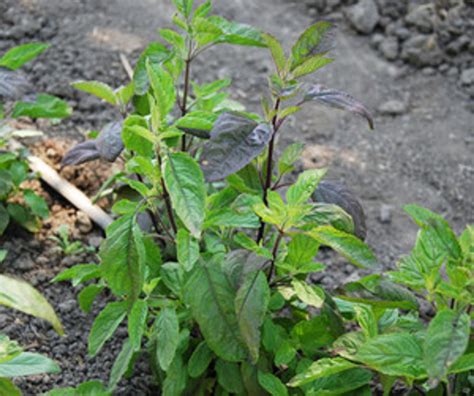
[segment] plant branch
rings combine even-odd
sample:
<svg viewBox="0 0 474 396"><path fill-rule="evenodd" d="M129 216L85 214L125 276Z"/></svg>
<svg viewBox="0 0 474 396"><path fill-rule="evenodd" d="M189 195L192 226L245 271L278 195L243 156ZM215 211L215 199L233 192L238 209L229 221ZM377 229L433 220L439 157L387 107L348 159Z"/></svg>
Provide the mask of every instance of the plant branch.
<svg viewBox="0 0 474 396"><path fill-rule="evenodd" d="M170 199L169 193L164 182L164 180L162 176L161 175L160 182L163 192L163 196L169 220L174 233L176 234L177 232L177 227L173 212L173 211ZM160 169L161 169L162 163L161 157L159 153L157 151L157 156Z"/></svg>
<svg viewBox="0 0 474 396"><path fill-rule="evenodd" d="M190 79L190 75L192 47L192 40L190 40L188 51L188 54L185 60L185 67L184 88L181 109L182 116L186 115L187 111L187 103L189 91ZM182 135L181 146L182 151L187 151L186 139L186 135Z"/></svg>
<svg viewBox="0 0 474 396"><path fill-rule="evenodd" d="M279 232L278 236L275 242L272 252L272 260L270 266L269 272L267 278L269 284L273 275L274 269L279 247L284 234L281 232Z"/></svg>
<svg viewBox="0 0 474 396"><path fill-rule="evenodd" d="M267 203L267 199L268 191L271 187L272 176L273 170L273 157L274 147L276 135L281 124L279 123L277 114L274 114L272 121L273 133L269 144L267 161L266 176L265 183L263 191L263 200L266 205ZM265 228L265 224L261 219L261 222L257 237L257 244L263 239ZM277 113L281 104L280 98L277 98L274 109Z"/></svg>

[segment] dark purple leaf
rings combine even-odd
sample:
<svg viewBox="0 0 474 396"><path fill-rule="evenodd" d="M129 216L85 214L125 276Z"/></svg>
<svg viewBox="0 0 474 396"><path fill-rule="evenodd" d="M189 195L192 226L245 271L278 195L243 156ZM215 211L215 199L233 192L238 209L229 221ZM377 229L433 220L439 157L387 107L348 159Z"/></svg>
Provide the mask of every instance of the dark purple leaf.
<svg viewBox="0 0 474 396"><path fill-rule="evenodd" d="M33 92L31 84L25 75L25 74L20 71L14 71L0 66L0 97L11 99L20 99L25 95Z"/></svg>
<svg viewBox="0 0 474 396"><path fill-rule="evenodd" d="M97 148L95 140L90 140L78 144L68 151L63 158L62 162L62 166L77 165L100 158L100 154Z"/></svg>
<svg viewBox="0 0 474 396"><path fill-rule="evenodd" d="M110 162L113 162L119 156L122 151L124 147L121 135L122 131L122 121L117 121L106 124L105 127L101 130L100 134L96 140L96 144L100 154L100 157Z"/></svg>
<svg viewBox="0 0 474 396"><path fill-rule="evenodd" d="M312 197L315 202L319 202L336 205L340 207L352 217L354 223L355 235L362 240L364 240L367 232L366 227L364 210L353 192L340 182L323 180L319 184Z"/></svg>
<svg viewBox="0 0 474 396"><path fill-rule="evenodd" d="M238 171L248 164L262 152L267 145L271 137L271 127L267 124L259 124L253 120L235 113L223 113L217 120L210 134L210 139L205 145L202 153L200 162L207 182L220 180Z"/></svg>
<svg viewBox="0 0 474 396"><path fill-rule="evenodd" d="M320 84L315 84L306 89L304 100L303 102L314 101L321 103L328 106L352 112L360 115L367 119L367 120L371 129L374 129L373 119L366 107L356 99L349 94L345 92L327 88Z"/></svg>
<svg viewBox="0 0 474 396"><path fill-rule="evenodd" d="M77 165L97 159L101 158L112 163L119 156L123 149L123 144L121 136L122 128L122 121L116 121L107 124L101 131L97 139L83 142L76 145L66 153L62 161L63 166L73 165Z"/></svg>

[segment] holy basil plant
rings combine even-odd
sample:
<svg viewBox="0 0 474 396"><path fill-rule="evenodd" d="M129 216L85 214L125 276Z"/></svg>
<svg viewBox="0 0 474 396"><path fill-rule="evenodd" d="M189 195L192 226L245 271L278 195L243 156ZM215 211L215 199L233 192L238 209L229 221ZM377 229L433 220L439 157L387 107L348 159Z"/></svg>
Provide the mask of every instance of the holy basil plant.
<svg viewBox="0 0 474 396"><path fill-rule="evenodd" d="M14 222L32 232L38 231L41 225L40 220L46 218L49 213L45 200L31 189L24 187L24 182L35 178L35 175L30 172L24 151L1 150L7 146L10 139L35 136L42 133L32 130L18 130L11 126L9 122L12 118L29 117L33 119L44 118L62 118L68 116L71 110L65 102L58 98L44 94L36 94L34 88L26 75L18 69L24 64L33 59L47 49L49 45L38 43L29 43L10 49L0 59L0 235L4 233L10 222Z"/></svg>
<svg viewBox="0 0 474 396"><path fill-rule="evenodd" d="M347 187L336 181L323 180L326 169L309 169L293 177L303 144L289 145L277 159L275 147L285 121L305 106L320 104L352 112L374 125L368 110L348 93L301 80L333 62L329 55L332 24L321 20L302 33L288 54L275 37L211 14L210 0L195 6L191 0L174 0L177 10L172 20L177 30L160 29L161 42L150 43L136 63L132 82L116 90L98 81L79 81L73 85L116 106L122 116L104 128L97 139L78 144L65 156L65 163L71 165L99 158L112 161L120 155L124 161L124 171L113 177L118 187L113 211L118 217L109 227L99 253L100 263L74 266L55 278L85 284L79 295L79 305L89 313L96 296L109 290L115 298L97 315L89 336L89 356L97 356L120 326L128 327L128 335L111 371L108 389L111 393L141 354L147 354L163 395L337 395L370 395L372 385L382 383L388 394L395 381L404 381L407 386L437 387L469 365L469 354L462 358L468 339L466 304L442 306L441 315L450 315L453 332L444 328L446 338L462 332L463 341L452 355L440 347L429 348L444 319L436 317L428 327L418 319L418 299L400 280L403 275L380 276L377 257L364 242L366 227L362 207ZM222 44L254 46L268 49L275 63L275 72L269 78L269 93L262 97L262 114L247 113L224 93L231 81L195 82L190 69L195 59L209 48ZM315 260L322 245L332 248L356 266L375 273L334 293L308 281L309 274L325 270L325 265ZM453 272L466 258L456 239L456 261L449 261ZM444 287L444 293L463 293L462 275L455 279L455 289ZM451 247L437 238L438 249L454 249L454 238ZM440 266L449 258L440 253ZM444 359L438 364L434 352ZM424 272L417 277L424 282Z"/></svg>

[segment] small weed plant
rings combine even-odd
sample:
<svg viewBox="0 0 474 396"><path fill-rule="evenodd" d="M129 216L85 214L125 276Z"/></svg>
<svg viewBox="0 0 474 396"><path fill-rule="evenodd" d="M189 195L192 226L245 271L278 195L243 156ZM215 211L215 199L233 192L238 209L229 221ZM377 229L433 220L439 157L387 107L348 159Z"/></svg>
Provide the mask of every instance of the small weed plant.
<svg viewBox="0 0 474 396"><path fill-rule="evenodd" d="M65 164L79 164L98 157L113 162L120 154L125 160L124 172L115 179L129 188L126 198L118 193L113 209L118 218L110 225L100 251L100 264L81 265L68 269L55 279L86 283L79 295L80 306L88 313L97 295L107 289L115 298L97 315L89 336L88 353L96 357L121 324L128 326L128 336L111 370L108 392L113 392L123 375L129 375L138 356L146 352L163 395L370 395L377 386L387 395L400 384L421 394L460 394L469 387L469 371L474 368L473 345L470 341L474 235L470 226L458 238L442 217L414 205L406 209L421 228L413 253L401 260L397 270L382 275L376 257L363 240L365 233L364 215L356 198L342 184L323 180L325 169L305 170L294 180L291 176L304 145L292 143L277 159L276 144L286 120L306 106L318 103L364 116L372 129L372 118L364 106L347 93L302 80L334 61L329 56L332 24L321 20L304 31L288 53L275 37L212 14L210 1L194 5L192 0L174 0L178 12L172 18L177 30L160 29L161 42L150 43L138 60L131 83L116 90L98 81L74 82L74 87L95 95L116 107L121 117L106 126L97 138L79 144L64 157ZM268 77L269 91L262 97L262 114L249 113L227 97L228 79L201 84L193 80L192 63L210 48L223 44L261 47L270 51L276 70ZM373 273L334 292L307 281L309 274L325 270L325 265L315 260L321 246L331 247L354 265ZM428 311L419 308L420 299L431 307Z"/></svg>

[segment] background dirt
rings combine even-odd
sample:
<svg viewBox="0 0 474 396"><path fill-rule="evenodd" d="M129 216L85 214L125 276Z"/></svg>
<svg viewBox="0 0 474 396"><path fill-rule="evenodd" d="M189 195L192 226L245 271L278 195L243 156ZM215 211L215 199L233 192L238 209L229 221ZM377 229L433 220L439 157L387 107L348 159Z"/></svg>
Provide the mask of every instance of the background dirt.
<svg viewBox="0 0 474 396"><path fill-rule="evenodd" d="M400 255L407 252L414 242L417 229L402 211L402 205L416 203L442 213L459 232L465 224L474 222L474 127L473 104L466 92L458 88L458 76L417 70L401 63L388 62L374 49L370 36L360 36L349 26L338 7L329 16L339 24L334 64L318 73L314 80L351 93L374 111L376 126L375 132L368 132L365 120L333 110L310 106L287 124L281 134L280 149L293 141L303 141L308 145L301 162L305 166L330 166L330 177L343 179L359 196L367 213L368 241L387 268L394 265ZM117 115L110 108L90 96L74 91L68 84L77 79L95 79L117 86L128 80L118 57L122 51L133 63L148 42L157 38L157 28L166 26L173 9L168 0L2 0L0 4L0 54L13 45L34 40L50 42L51 48L27 69L38 89L66 98L74 108L74 116L47 131L52 137L82 140L89 129L98 129ZM97 359L87 359L85 341L94 315L81 314L75 301L76 291L66 284L50 285L48 280L62 268L76 262L92 260L93 256L64 258L26 235L14 235L4 244L17 249L4 266L5 271L23 275L46 293L63 318L68 336L60 339L39 322L0 310L0 327L32 349L43 351L61 362L62 375L20 381L27 395L37 394L54 386L74 385L88 379L101 378L106 380L113 360L120 347L120 334ZM261 93L266 91L266 77L271 67L270 55L264 50L225 46L198 60L192 74L199 82L231 76L234 90L233 98L242 101L251 110L258 110ZM321 17L315 7L307 8L311 1L271 0L215 0L215 12L238 21L252 24L281 38L288 48L304 27ZM146 363L138 363L133 380L123 382L118 394L129 395L146 394L149 381ZM330 255L333 270L322 281L330 286L341 283L355 271L343 261ZM101 236L93 233L81 236L86 241L98 245ZM402 104L401 110L393 111L393 99ZM106 295L99 306L105 303Z"/></svg>

